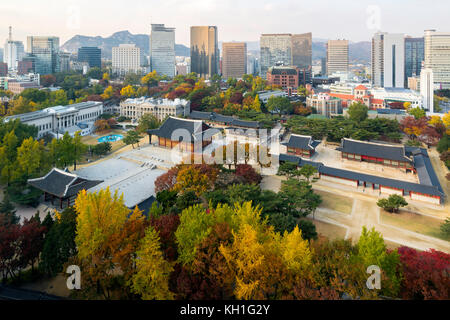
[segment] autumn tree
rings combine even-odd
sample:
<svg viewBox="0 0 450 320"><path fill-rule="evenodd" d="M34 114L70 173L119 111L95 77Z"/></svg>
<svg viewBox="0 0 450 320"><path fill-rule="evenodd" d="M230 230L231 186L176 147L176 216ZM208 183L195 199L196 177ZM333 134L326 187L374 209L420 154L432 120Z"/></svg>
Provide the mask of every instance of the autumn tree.
<svg viewBox="0 0 450 320"><path fill-rule="evenodd" d="M125 206L123 196L118 196L117 191L112 196L109 188L93 193L89 193L84 190L80 191L75 201L74 207L77 214L77 234L75 240L78 251L78 257L83 264L85 272L92 286L97 286L97 292L102 294L106 298L111 298L111 282L113 277L114 266L113 259L109 245L109 241L113 235L120 234L126 222L130 210Z"/></svg>
<svg viewBox="0 0 450 320"><path fill-rule="evenodd" d="M446 253L431 249L430 251L420 252L414 249L406 247L400 247L398 251L402 265L403 275L403 279L401 285L401 296L403 299L428 300L446 300L450 299L450 279L448 273L448 267L450 264L450 255Z"/></svg>
<svg viewBox="0 0 450 320"><path fill-rule="evenodd" d="M173 294L169 290L169 276L173 269L172 265L164 259L161 249L160 239L157 232L153 227L149 226L145 233L145 237L141 240L139 249L136 254L137 256L134 261L136 265L137 272L132 276L131 285L131 289L134 293L138 294L145 300L168 300L173 298Z"/></svg>
<svg viewBox="0 0 450 320"><path fill-rule="evenodd" d="M364 226L359 240L357 244L358 256L366 267L373 265L380 267L382 274L381 293L391 297L396 297L400 289L401 275L399 268L400 261L398 253L394 251L389 252L384 242L382 235L373 228L370 231Z"/></svg>
<svg viewBox="0 0 450 320"><path fill-rule="evenodd" d="M253 183L258 184L261 182L262 178L260 174L258 174L252 166L247 164L240 164L236 166L236 169L235 174L244 178L245 182L251 184Z"/></svg>
<svg viewBox="0 0 450 320"><path fill-rule="evenodd" d="M159 176L155 181L155 192L158 193L164 190L169 190L173 188L177 180L176 181L179 170L179 167L172 167L172 168L168 170L169 171Z"/></svg>

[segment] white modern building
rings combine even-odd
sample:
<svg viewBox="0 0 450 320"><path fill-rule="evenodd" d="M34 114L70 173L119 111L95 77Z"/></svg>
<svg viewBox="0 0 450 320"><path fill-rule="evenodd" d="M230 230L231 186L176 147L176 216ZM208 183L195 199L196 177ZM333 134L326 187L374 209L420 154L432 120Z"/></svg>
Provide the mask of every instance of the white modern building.
<svg viewBox="0 0 450 320"><path fill-rule="evenodd" d="M420 83L420 92L423 98L423 107L424 109L430 111L428 112L434 113L434 77L433 70L429 68L425 68L421 70Z"/></svg>
<svg viewBox="0 0 450 320"><path fill-rule="evenodd" d="M144 114L151 114L161 121L170 116L188 116L190 113L190 101L183 99L177 99L173 100L165 99L155 99L142 97L140 98L128 99L120 103L120 115L137 120Z"/></svg>
<svg viewBox="0 0 450 320"><path fill-rule="evenodd" d="M12 29L13 28L9 27L9 36L5 43L4 48L3 58L3 62L7 64L9 70L17 70L17 65L18 61L21 61L25 53L24 52L24 46L22 42L20 41L13 41L12 36Z"/></svg>
<svg viewBox="0 0 450 320"><path fill-rule="evenodd" d="M372 84L377 87L381 87L404 88L405 84L405 34L392 34L379 32L375 34L372 40Z"/></svg>
<svg viewBox="0 0 450 320"><path fill-rule="evenodd" d="M450 89L450 32L436 32L436 30L425 30L425 62L424 67L433 71L434 84L443 89Z"/></svg>
<svg viewBox="0 0 450 320"><path fill-rule="evenodd" d="M142 67L143 57L140 48L133 44L120 44L119 47L112 47L112 72L122 76L126 74L131 72L136 73L140 73L142 70L141 65Z"/></svg>
<svg viewBox="0 0 450 320"><path fill-rule="evenodd" d="M150 70L155 71L160 75L165 75L171 77L175 77L175 28L164 27L164 24L151 24L150 45Z"/></svg>
<svg viewBox="0 0 450 320"><path fill-rule="evenodd" d="M38 138L40 138L47 134L49 134L59 138L66 132L72 135L79 131L81 135L88 135L92 133L94 128L94 123L103 112L103 103L100 102L89 101L65 106L56 106L33 112L6 117L3 121L7 122L13 120L18 119L23 123L27 125L35 125L38 129Z"/></svg>

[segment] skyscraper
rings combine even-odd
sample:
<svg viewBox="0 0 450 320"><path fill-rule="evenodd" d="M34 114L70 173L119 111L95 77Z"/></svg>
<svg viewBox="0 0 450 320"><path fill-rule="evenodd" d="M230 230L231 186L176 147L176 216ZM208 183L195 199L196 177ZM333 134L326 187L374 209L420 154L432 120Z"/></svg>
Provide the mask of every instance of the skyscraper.
<svg viewBox="0 0 450 320"><path fill-rule="evenodd" d="M191 72L195 72L200 76L208 79L213 75L219 73L219 60L218 37L217 26L192 26L190 32L190 38Z"/></svg>
<svg viewBox="0 0 450 320"><path fill-rule="evenodd" d="M77 57L78 62L86 62L88 63L90 68L92 68L96 67L101 68L101 49L96 47L80 47L78 50L78 59Z"/></svg>
<svg viewBox="0 0 450 320"><path fill-rule="evenodd" d="M405 38L404 34L394 34L382 33L380 32L375 34L372 40L372 84L377 87L389 87L404 88L405 84Z"/></svg>
<svg viewBox="0 0 450 320"><path fill-rule="evenodd" d="M302 83L309 82L311 73L312 61L312 33L306 33L304 34L262 34L260 40L261 55L260 64L260 76L265 79L269 68L277 65L292 66L297 67L300 71Z"/></svg>
<svg viewBox="0 0 450 320"><path fill-rule="evenodd" d="M260 76L264 79L266 79L268 69L273 66L280 65L285 65L287 66L292 64L292 34L262 34L260 40Z"/></svg>
<svg viewBox="0 0 450 320"><path fill-rule="evenodd" d="M151 24L150 45L150 70L155 71L160 75L165 75L171 77L175 77L175 28L164 27L164 24Z"/></svg>
<svg viewBox="0 0 450 320"><path fill-rule="evenodd" d="M428 68L424 68L421 72L420 89L421 94L423 98L423 107L425 110L429 110L430 112L434 113L434 79L433 70Z"/></svg>
<svg viewBox="0 0 450 320"><path fill-rule="evenodd" d="M312 64L312 33L306 33L304 34L293 34L291 38L292 42L292 65L297 67L300 69L307 69L311 68Z"/></svg>
<svg viewBox="0 0 450 320"><path fill-rule="evenodd" d="M222 74L224 79L233 78L242 78L244 74L247 74L247 44L244 42L228 42L222 44Z"/></svg>
<svg viewBox="0 0 450 320"><path fill-rule="evenodd" d="M336 72L348 72L349 60L349 44L348 40L329 40L327 44L327 74L331 75Z"/></svg>
<svg viewBox="0 0 450 320"><path fill-rule="evenodd" d="M416 38L407 37L405 40L405 86L407 88L408 78L414 76L420 76L423 60L424 62L424 38Z"/></svg>
<svg viewBox="0 0 450 320"><path fill-rule="evenodd" d="M436 30L425 30L425 62L424 67L427 68L432 69L433 73L434 83L443 89L450 89L450 32L436 32Z"/></svg>
<svg viewBox="0 0 450 320"><path fill-rule="evenodd" d="M17 70L17 65L18 61L22 60L22 59L24 55L24 47L22 42L20 41L13 41L12 36L12 27L9 27L9 36L4 45L3 60L8 66L9 71L10 70Z"/></svg>
<svg viewBox="0 0 450 320"><path fill-rule="evenodd" d="M112 72L122 76L126 74L131 72L135 73L139 73L142 71L141 67L142 63L142 55L139 47L134 44L120 44L119 47L112 47Z"/></svg>
<svg viewBox="0 0 450 320"><path fill-rule="evenodd" d="M43 75L57 72L59 69L59 60L58 56L59 50L59 37L39 36L28 36L27 39L27 51L35 57L35 72Z"/></svg>

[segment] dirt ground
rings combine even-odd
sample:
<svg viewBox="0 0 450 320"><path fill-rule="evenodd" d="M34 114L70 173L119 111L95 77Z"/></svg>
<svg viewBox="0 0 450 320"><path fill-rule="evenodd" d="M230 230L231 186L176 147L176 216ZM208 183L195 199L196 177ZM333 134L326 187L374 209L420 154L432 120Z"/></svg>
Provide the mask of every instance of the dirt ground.
<svg viewBox="0 0 450 320"><path fill-rule="evenodd" d="M71 291L67 287L66 280L67 282L67 276L63 274L59 274L55 278L45 279L31 283L22 285L21 287L26 289L40 291L45 293L62 297L69 297Z"/></svg>

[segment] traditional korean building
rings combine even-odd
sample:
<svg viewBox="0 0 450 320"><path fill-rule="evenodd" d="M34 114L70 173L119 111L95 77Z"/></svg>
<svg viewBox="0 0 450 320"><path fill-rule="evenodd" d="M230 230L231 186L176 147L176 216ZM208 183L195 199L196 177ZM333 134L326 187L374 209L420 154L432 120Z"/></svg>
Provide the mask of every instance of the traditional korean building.
<svg viewBox="0 0 450 320"><path fill-rule="evenodd" d="M402 145L395 145L380 143L361 141L349 139L342 139L341 146L336 150L341 151L341 158L356 161L365 161L370 163L374 163L386 166L401 168L407 171L415 171L413 158L407 155L405 151L405 147Z"/></svg>
<svg viewBox="0 0 450 320"><path fill-rule="evenodd" d="M58 205L62 209L64 204L71 206L72 202L76 197L79 191L83 190L87 190L103 182L98 180L89 180L78 176L67 171L54 168L43 177L27 180L28 184L44 192L44 201L50 201L53 206L56 199Z"/></svg>
<svg viewBox="0 0 450 320"><path fill-rule="evenodd" d="M287 154L300 156L306 158L310 158L314 155L316 147L320 144L320 141L313 140L311 136L308 136L293 134L292 133L288 141L281 144L287 147Z"/></svg>
<svg viewBox="0 0 450 320"><path fill-rule="evenodd" d="M212 143L212 136L218 131L213 129L202 120L198 120L179 118L170 116L158 129L147 130L149 137L149 142L151 143L153 135L158 137L158 146L171 149L178 146L183 151L195 152L195 144L200 144L202 149Z"/></svg>

